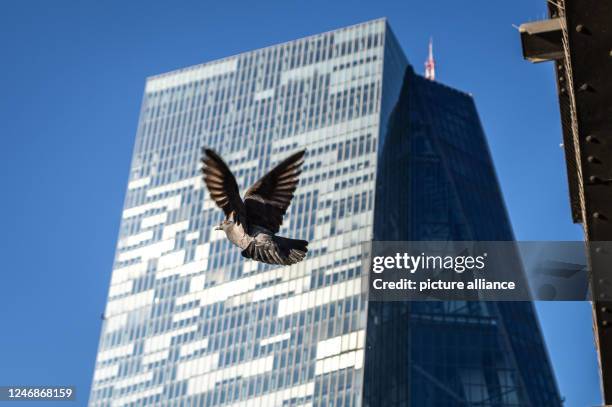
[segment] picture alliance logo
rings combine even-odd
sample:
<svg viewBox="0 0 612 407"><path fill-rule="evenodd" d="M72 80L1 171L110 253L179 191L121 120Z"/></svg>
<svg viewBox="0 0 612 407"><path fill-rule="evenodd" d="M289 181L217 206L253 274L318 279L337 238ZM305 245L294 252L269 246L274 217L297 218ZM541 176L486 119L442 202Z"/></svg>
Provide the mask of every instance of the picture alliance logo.
<svg viewBox="0 0 612 407"><path fill-rule="evenodd" d="M417 255L413 255L406 253L397 253L391 256L377 256L373 257L372 266L373 273L380 274L387 270L404 270L413 274L420 270L439 271L443 270L448 271L453 271L457 273L462 273L466 271L479 271L486 268L486 264L487 252L477 256L467 255L446 256L438 255L427 255L424 253Z"/></svg>

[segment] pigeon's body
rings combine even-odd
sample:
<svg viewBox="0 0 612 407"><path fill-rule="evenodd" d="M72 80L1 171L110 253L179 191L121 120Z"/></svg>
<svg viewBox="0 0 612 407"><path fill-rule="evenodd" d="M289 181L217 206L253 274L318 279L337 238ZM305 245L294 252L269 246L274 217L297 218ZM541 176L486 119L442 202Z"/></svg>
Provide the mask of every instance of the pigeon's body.
<svg viewBox="0 0 612 407"><path fill-rule="evenodd" d="M223 230L224 231L228 239L237 246L244 250L253 242L255 238L247 233L244 228L242 224L233 223Z"/></svg>
<svg viewBox="0 0 612 407"><path fill-rule="evenodd" d="M242 201L235 179L225 162L212 150L206 149L203 161L204 180L213 199L226 215L226 220L219 225L231 242L242 249L242 255L264 263L289 265L301 261L306 256L308 241L299 240L276 236L299 180L300 169L305 151L301 151L294 154L279 164L250 188Z"/></svg>

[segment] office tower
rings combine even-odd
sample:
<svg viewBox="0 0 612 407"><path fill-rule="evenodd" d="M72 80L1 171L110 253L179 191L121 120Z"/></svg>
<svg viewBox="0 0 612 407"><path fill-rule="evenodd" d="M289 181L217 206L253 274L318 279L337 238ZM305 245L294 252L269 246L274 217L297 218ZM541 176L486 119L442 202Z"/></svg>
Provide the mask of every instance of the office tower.
<svg viewBox="0 0 612 407"><path fill-rule="evenodd" d="M532 304L528 302L423 301L419 302L369 302L368 311L364 389L365 405L404 406L407 400L411 406L558 406L562 404ZM384 69L383 83L402 83L399 94L386 104L384 89L381 116L389 120L381 128L378 156L373 237L379 241L512 241L514 237L483 131L471 96L420 76L400 65L400 69ZM392 33L388 32L387 46L397 47Z"/></svg>
<svg viewBox="0 0 612 407"><path fill-rule="evenodd" d="M90 406L156 405L161 406L295 406L416 405L487 405L496 406L559 405L559 398L531 304L457 303L370 303L361 285L363 243L372 239L513 239L479 120L470 96L414 75L385 19L380 19L149 78L146 86L90 399ZM253 183L274 165L299 148L308 148L300 184L279 234L311 241L307 260L289 267L272 267L244 259L220 232L213 230L223 215L210 199L198 173L201 146L217 149L226 158L242 189Z"/></svg>

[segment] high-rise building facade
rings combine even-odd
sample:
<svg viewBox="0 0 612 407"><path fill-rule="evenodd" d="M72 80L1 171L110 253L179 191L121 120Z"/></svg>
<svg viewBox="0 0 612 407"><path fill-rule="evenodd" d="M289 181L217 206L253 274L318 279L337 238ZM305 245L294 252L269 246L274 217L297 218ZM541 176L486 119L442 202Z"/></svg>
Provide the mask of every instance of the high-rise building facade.
<svg viewBox="0 0 612 407"><path fill-rule="evenodd" d="M361 281L362 243L371 240L512 240L512 234L483 133L470 96L414 75L385 19L380 19L149 78L146 86L90 398L89 406L314 406L407 405L556 406L561 404L531 303L368 303ZM227 161L242 188L252 184L272 166L299 148L308 148L299 186L279 234L311 241L306 261L287 267L274 267L247 260L215 228L223 215L210 199L199 174L199 159L203 145L219 151Z"/></svg>

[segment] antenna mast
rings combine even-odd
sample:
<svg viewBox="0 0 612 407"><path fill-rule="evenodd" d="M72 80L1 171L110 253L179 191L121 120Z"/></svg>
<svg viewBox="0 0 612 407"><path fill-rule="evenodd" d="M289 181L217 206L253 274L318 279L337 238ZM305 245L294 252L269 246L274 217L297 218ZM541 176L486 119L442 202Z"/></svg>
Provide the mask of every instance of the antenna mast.
<svg viewBox="0 0 612 407"><path fill-rule="evenodd" d="M429 43L429 51L428 58L425 63L425 78L431 80L431 81L435 81L435 61L433 55L433 42L432 38L430 38Z"/></svg>

